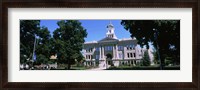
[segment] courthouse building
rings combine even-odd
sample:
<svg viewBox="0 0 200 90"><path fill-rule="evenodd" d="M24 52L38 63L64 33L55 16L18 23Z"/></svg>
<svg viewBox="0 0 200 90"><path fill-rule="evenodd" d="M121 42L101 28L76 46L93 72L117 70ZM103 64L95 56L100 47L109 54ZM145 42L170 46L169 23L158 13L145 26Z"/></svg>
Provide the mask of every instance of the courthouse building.
<svg viewBox="0 0 200 90"><path fill-rule="evenodd" d="M106 37L98 41L86 42L84 43L83 48L83 57L84 55L86 62L85 60L84 65L89 66L93 66L98 65L100 68L105 69L111 66L128 65L135 65L140 62L143 56L146 49L138 47L136 39L129 38L125 39L118 39L114 32L115 28L114 27L110 22L107 26L107 30ZM152 64L153 57L152 53L149 49L148 52L150 57L150 61Z"/></svg>

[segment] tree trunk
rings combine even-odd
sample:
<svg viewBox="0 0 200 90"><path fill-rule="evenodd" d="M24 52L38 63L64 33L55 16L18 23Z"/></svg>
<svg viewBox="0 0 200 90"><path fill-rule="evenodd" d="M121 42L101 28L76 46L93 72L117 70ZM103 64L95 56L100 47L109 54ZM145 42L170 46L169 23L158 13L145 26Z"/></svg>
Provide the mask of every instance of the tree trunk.
<svg viewBox="0 0 200 90"><path fill-rule="evenodd" d="M68 60L68 68L66 69L70 70L71 66L70 60Z"/></svg>
<svg viewBox="0 0 200 90"><path fill-rule="evenodd" d="M164 54L163 55L162 50L159 50L160 54L160 69L163 70L165 65L165 57L163 56Z"/></svg>

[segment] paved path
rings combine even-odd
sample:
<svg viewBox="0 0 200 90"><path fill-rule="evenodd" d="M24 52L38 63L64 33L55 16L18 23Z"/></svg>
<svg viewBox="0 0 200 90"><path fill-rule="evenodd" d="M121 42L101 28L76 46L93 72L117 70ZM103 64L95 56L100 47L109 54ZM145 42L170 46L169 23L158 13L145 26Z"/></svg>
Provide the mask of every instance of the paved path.
<svg viewBox="0 0 200 90"><path fill-rule="evenodd" d="M98 67L98 68L87 69L90 70L102 70L104 69Z"/></svg>

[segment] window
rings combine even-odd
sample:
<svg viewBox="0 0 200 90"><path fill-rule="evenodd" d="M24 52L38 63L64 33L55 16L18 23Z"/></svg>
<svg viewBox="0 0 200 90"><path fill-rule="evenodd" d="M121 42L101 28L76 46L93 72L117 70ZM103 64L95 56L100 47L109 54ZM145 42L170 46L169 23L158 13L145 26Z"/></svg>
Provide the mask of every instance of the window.
<svg viewBox="0 0 200 90"><path fill-rule="evenodd" d="M86 59L88 59L88 55L86 55Z"/></svg>
<svg viewBox="0 0 200 90"><path fill-rule="evenodd" d="M96 55L96 59L99 59L99 55Z"/></svg>
<svg viewBox="0 0 200 90"><path fill-rule="evenodd" d="M93 55L92 54L90 59L93 59Z"/></svg>
<svg viewBox="0 0 200 90"><path fill-rule="evenodd" d="M99 51L99 48L96 48L96 51Z"/></svg>
<svg viewBox="0 0 200 90"><path fill-rule="evenodd" d="M107 48L107 46L104 47L105 51L109 50Z"/></svg>
<svg viewBox="0 0 200 90"><path fill-rule="evenodd" d="M123 50L123 46L118 46L118 50Z"/></svg>
<svg viewBox="0 0 200 90"><path fill-rule="evenodd" d="M119 53L119 58L123 58L123 54L121 53Z"/></svg>
<svg viewBox="0 0 200 90"><path fill-rule="evenodd" d="M129 53L127 53L127 57L129 58Z"/></svg>
<svg viewBox="0 0 200 90"><path fill-rule="evenodd" d="M93 48L90 48L86 49L86 52L92 52L93 50Z"/></svg>
<svg viewBox="0 0 200 90"><path fill-rule="evenodd" d="M119 54L119 58L121 58L121 54L119 52L118 56Z"/></svg>
<svg viewBox="0 0 200 90"><path fill-rule="evenodd" d="M112 50L112 46L110 46L110 50Z"/></svg>
<svg viewBox="0 0 200 90"><path fill-rule="evenodd" d="M133 57L133 53L130 53L130 57Z"/></svg>
<svg viewBox="0 0 200 90"><path fill-rule="evenodd" d="M134 57L136 57L136 54L134 52Z"/></svg>
<svg viewBox="0 0 200 90"><path fill-rule="evenodd" d="M93 48L90 48L90 52L94 51L93 50Z"/></svg>

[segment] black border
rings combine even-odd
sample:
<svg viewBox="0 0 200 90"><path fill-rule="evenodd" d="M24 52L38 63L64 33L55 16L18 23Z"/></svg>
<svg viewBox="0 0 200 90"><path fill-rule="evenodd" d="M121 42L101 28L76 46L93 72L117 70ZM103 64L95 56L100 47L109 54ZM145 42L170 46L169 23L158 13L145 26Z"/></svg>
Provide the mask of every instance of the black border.
<svg viewBox="0 0 200 90"><path fill-rule="evenodd" d="M16 89L23 89L27 88L32 89L66 89L80 88L89 89L95 89L93 88L100 89L104 88L108 89L115 88L132 89L142 89L142 90L146 89L161 90L159 89L168 90L196 90L200 89L200 84L199 86L200 78L200 70L200 66L198 60L200 56L200 54L198 57L198 53L200 49L198 48L199 44L198 35L200 35L198 31L199 28L198 25L200 21L198 17L200 13L200 1L194 0L81 0L46 0L31 0L27 1L21 0L3 0L0 5L2 5L1 8L1 28L0 33L1 39L0 37L1 43L0 51L1 59L1 68L0 66L1 75L0 79L1 85L1 89L9 90ZM115 7L122 8L192 8L192 54L193 58L192 59L193 63L192 70L192 83L176 82L171 83L165 82L161 83L155 82L139 82L129 83L123 82L115 83L117 82L110 83L106 82L100 83L94 82L96 83L90 83L86 82L80 83L77 82L73 83L65 82L67 83L45 83L39 82L41 83L27 82L22 83L14 82L8 82L8 62L7 64L8 58L8 8L50 8L48 7L55 8L60 8L64 7L71 8L77 7L75 8L117 8Z"/></svg>

